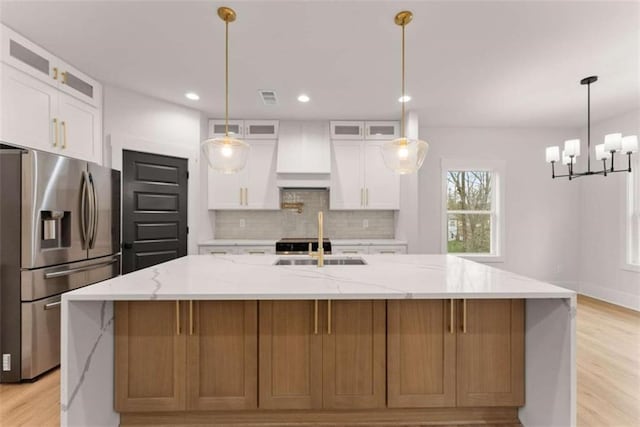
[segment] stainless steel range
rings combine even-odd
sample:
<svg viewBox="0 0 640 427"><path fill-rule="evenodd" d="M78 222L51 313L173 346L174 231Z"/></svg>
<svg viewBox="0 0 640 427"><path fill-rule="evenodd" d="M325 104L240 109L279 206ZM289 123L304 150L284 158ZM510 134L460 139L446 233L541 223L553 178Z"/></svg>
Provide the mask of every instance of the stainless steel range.
<svg viewBox="0 0 640 427"><path fill-rule="evenodd" d="M275 250L277 254L285 255L302 254L308 254L310 250L310 244L311 246L311 252L317 252L318 246L318 238L284 238L276 242ZM327 238L323 238L323 244L324 254L331 254L331 241Z"/></svg>
<svg viewBox="0 0 640 427"><path fill-rule="evenodd" d="M119 275L120 267L120 172L94 164L48 153L0 145L0 352L2 359L0 382L14 382L31 379L60 364L60 309L61 293Z"/></svg>

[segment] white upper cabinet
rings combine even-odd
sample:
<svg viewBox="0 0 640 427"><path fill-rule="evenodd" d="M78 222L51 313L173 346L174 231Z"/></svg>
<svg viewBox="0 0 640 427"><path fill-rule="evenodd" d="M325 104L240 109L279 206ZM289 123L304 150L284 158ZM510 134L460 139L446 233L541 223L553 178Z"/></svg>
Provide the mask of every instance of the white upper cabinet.
<svg viewBox="0 0 640 427"><path fill-rule="evenodd" d="M2 82L0 139L6 142L99 163L102 159L102 88L100 84L8 28L2 25Z"/></svg>
<svg viewBox="0 0 640 427"><path fill-rule="evenodd" d="M263 141L253 141L249 143L251 147L246 167L240 172L233 174L224 174L208 169L208 207L212 210L238 210L242 209L265 210L274 210L279 209L279 190L276 184L275 159L276 151L276 140L265 140Z"/></svg>
<svg viewBox="0 0 640 427"><path fill-rule="evenodd" d="M362 147L362 141L341 140L332 142L332 166L330 196L330 209L334 210L341 209L364 209L364 167Z"/></svg>
<svg viewBox="0 0 640 427"><path fill-rule="evenodd" d="M332 167L330 197L330 209L335 210L360 209L383 210L398 210L400 206L399 202L400 182L399 176L387 168L384 164L381 152L382 141L365 141L333 140L332 145Z"/></svg>
<svg viewBox="0 0 640 427"><path fill-rule="evenodd" d="M331 174L331 152L329 132L329 127L326 121L283 121L280 126L278 145L277 168L277 173L304 174Z"/></svg>
<svg viewBox="0 0 640 427"><path fill-rule="evenodd" d="M210 138L214 137L225 136L226 132L226 125L225 120L211 119L210 118L209 123L208 135ZM244 122L243 120L229 120L228 124L230 136L233 136L239 138L243 138L244 136L243 128Z"/></svg>
<svg viewBox="0 0 640 427"><path fill-rule="evenodd" d="M278 138L278 134L279 122L276 120L244 120L244 137L247 139L269 139L273 140Z"/></svg>
<svg viewBox="0 0 640 427"><path fill-rule="evenodd" d="M374 141L365 141L364 144L365 208L379 210L398 210L400 206L399 194L400 182L400 176L388 168L384 163L381 150L382 142Z"/></svg>
<svg viewBox="0 0 640 427"><path fill-rule="evenodd" d="M331 135L331 139L336 139L345 140L349 139L356 140L362 140L364 137L364 129L365 123L362 121L330 121Z"/></svg>
<svg viewBox="0 0 640 427"><path fill-rule="evenodd" d="M365 124L365 138L371 140L389 140L397 138L400 136L400 123L396 121L366 121Z"/></svg>

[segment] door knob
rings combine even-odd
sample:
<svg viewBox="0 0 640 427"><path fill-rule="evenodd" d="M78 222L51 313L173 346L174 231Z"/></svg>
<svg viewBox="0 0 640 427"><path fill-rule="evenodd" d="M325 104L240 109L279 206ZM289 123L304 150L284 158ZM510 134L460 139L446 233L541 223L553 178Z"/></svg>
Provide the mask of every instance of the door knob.
<svg viewBox="0 0 640 427"><path fill-rule="evenodd" d="M123 249L131 249L133 248L133 244L131 243L126 243L126 241L123 245Z"/></svg>

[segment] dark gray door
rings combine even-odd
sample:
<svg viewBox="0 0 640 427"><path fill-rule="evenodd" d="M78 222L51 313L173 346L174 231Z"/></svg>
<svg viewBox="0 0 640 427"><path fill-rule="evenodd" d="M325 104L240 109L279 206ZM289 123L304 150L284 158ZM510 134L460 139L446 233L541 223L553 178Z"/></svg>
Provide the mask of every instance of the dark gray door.
<svg viewBox="0 0 640 427"><path fill-rule="evenodd" d="M122 220L123 234L123 249L122 253L123 273L131 272L183 256L187 255L187 195L188 161L184 159L132 151L123 150L123 216Z"/></svg>

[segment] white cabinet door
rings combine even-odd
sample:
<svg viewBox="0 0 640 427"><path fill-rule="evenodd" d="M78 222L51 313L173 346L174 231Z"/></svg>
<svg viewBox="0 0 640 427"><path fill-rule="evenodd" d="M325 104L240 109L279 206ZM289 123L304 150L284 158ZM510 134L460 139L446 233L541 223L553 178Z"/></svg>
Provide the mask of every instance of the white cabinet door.
<svg viewBox="0 0 640 427"><path fill-rule="evenodd" d="M365 185L365 196L364 204L367 209L378 210L398 210L400 207L399 195L400 191L400 176L385 166L381 151L382 142L364 141Z"/></svg>
<svg viewBox="0 0 640 427"><path fill-rule="evenodd" d="M57 59L56 64L59 71L59 83L58 88L62 91L99 109L102 104L102 87L100 83L68 64Z"/></svg>
<svg viewBox="0 0 640 427"><path fill-rule="evenodd" d="M2 25L1 29L1 33L2 42L0 50L3 53L1 58L3 62L39 80L52 86L59 85L55 78L59 77L59 70L57 70L55 64L56 58L48 52L10 29Z"/></svg>
<svg viewBox="0 0 640 427"><path fill-rule="evenodd" d="M245 169L248 177L246 185L245 203L245 207L251 209L279 209L279 191L276 181L276 141L263 141L259 142L250 142L251 147L247 164Z"/></svg>
<svg viewBox="0 0 640 427"><path fill-rule="evenodd" d="M332 254L350 255L369 254L369 246L365 245L341 246L343 245L332 245Z"/></svg>
<svg viewBox="0 0 640 427"><path fill-rule="evenodd" d="M100 113L98 109L75 98L64 93L60 93L58 114L60 118L60 126L61 154L76 158L99 163L101 160L101 120Z"/></svg>
<svg viewBox="0 0 640 427"><path fill-rule="evenodd" d="M389 140L394 139L399 137L400 133L400 123L396 121L366 121L365 124L365 139L382 140Z"/></svg>
<svg viewBox="0 0 640 427"><path fill-rule="evenodd" d="M278 139L278 134L279 122L276 120L244 120L244 137L247 139Z"/></svg>
<svg viewBox="0 0 640 427"><path fill-rule="evenodd" d="M213 119L209 121L209 129L208 136L211 137L225 136L225 120ZM229 135L239 138L243 138L243 120L229 120Z"/></svg>
<svg viewBox="0 0 640 427"><path fill-rule="evenodd" d="M60 145L60 122L57 117L58 99L58 94L55 88L34 77L6 65L2 64L2 95L0 101L2 105L2 132L0 136L3 141L17 144L26 147L49 151L57 151Z"/></svg>
<svg viewBox="0 0 640 427"><path fill-rule="evenodd" d="M246 168L241 172L233 174L226 174L220 173L208 168L208 208L212 210L235 209L244 209L244 191L246 179Z"/></svg>
<svg viewBox="0 0 640 427"><path fill-rule="evenodd" d="M369 248L369 254L407 254L407 245L371 245Z"/></svg>
<svg viewBox="0 0 640 427"><path fill-rule="evenodd" d="M364 135L364 121L330 121L331 137L333 139L340 139L344 140L349 139L362 140Z"/></svg>
<svg viewBox="0 0 640 427"><path fill-rule="evenodd" d="M364 204L363 165L361 141L332 141L332 166L330 196L330 209L334 210L345 209L364 209Z"/></svg>

